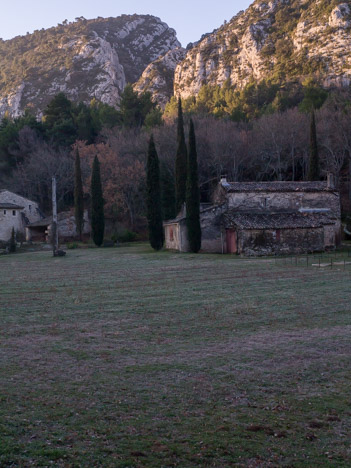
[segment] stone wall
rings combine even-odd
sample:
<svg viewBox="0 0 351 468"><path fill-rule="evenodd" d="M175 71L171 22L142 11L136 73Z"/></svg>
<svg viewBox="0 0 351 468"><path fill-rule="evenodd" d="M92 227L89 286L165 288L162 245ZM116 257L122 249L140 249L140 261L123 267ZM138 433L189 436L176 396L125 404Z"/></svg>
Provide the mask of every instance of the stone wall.
<svg viewBox="0 0 351 468"><path fill-rule="evenodd" d="M63 241L67 239L68 240L73 239L77 237L75 217L73 211L63 212L58 215L58 233L59 239ZM83 235L88 235L91 231L91 226L87 209L84 213L84 218ZM48 230L49 236L49 240L51 237L51 223Z"/></svg>
<svg viewBox="0 0 351 468"><path fill-rule="evenodd" d="M222 253L222 240L223 236L221 232L221 218L224 207L222 206L211 206L211 207L204 209L200 213L200 220L202 236L201 245L201 250L208 252L218 253ZM185 252L189 252L189 245L187 237L186 219L185 217L181 219L164 225L165 237L165 248Z"/></svg>
<svg viewBox="0 0 351 468"><path fill-rule="evenodd" d="M0 209L0 241L4 241L6 242L11 238L12 228L14 228L16 232L24 233L24 227L23 218L21 214L20 210L16 209L15 210L9 209Z"/></svg>
<svg viewBox="0 0 351 468"><path fill-rule="evenodd" d="M169 224L165 225L164 229L165 233L165 247L168 249L173 250L177 250L181 251L181 237L180 232L181 228L180 223L172 223L174 224Z"/></svg>
<svg viewBox="0 0 351 468"><path fill-rule="evenodd" d="M325 191L313 192L261 192L234 192L228 194L228 208L240 211L297 211L300 209L317 209L326 208L330 209L331 214L339 218L341 214L340 197L338 192Z"/></svg>
<svg viewBox="0 0 351 468"><path fill-rule="evenodd" d="M42 218L39 208L38 203L37 203L7 190L2 190L0 193L0 203L11 203L20 206L24 207L22 211L25 215L31 224L32 223L38 221Z"/></svg>
<svg viewBox="0 0 351 468"><path fill-rule="evenodd" d="M224 205L220 206L213 206L205 210L200 213L200 220L202 236L201 249L206 252L217 253L222 253L224 247L223 239L223 235L222 231L221 226L222 215L224 211Z"/></svg>
<svg viewBox="0 0 351 468"><path fill-rule="evenodd" d="M324 251L324 229L322 228L302 228L271 230L238 230L238 253L248 256L261 256L278 254L282 255L287 254L300 254L320 251Z"/></svg>

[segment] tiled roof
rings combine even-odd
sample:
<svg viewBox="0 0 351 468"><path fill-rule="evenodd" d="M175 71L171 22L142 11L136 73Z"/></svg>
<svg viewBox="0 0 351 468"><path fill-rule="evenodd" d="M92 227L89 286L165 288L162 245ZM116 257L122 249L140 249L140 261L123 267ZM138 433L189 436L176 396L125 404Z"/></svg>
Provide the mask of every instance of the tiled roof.
<svg viewBox="0 0 351 468"><path fill-rule="evenodd" d="M308 182L303 182L275 181L273 182L222 182L222 187L228 192L248 192L252 191L257 192L263 191L274 192L306 192L335 191L335 189L328 188L327 182L312 181Z"/></svg>
<svg viewBox="0 0 351 468"><path fill-rule="evenodd" d="M22 209L25 207L21 206L11 203L1 203L0 201L0 209L12 209L14 210L18 209Z"/></svg>
<svg viewBox="0 0 351 468"><path fill-rule="evenodd" d="M232 211L229 211L224 214L224 226L227 228L231 228L238 227L244 229L274 229L309 228L316 228L335 223L328 214L295 213L240 213Z"/></svg>

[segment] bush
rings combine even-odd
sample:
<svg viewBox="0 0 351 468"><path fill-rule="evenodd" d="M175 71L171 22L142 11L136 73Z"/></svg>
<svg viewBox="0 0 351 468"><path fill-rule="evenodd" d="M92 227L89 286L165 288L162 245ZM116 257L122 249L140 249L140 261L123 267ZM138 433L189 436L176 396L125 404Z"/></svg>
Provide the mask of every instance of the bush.
<svg viewBox="0 0 351 468"><path fill-rule="evenodd" d="M137 234L134 232L127 229L117 235L117 241L122 242L132 242L136 240Z"/></svg>
<svg viewBox="0 0 351 468"><path fill-rule="evenodd" d="M77 249L79 247L78 244L79 243L73 242L69 242L71 243L67 243L67 249Z"/></svg>

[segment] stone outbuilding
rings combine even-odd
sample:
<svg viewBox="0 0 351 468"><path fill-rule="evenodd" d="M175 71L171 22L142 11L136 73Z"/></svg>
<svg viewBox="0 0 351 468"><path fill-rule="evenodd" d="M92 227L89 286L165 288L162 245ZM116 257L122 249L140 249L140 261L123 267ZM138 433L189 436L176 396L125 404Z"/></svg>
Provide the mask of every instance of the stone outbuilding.
<svg viewBox="0 0 351 468"><path fill-rule="evenodd" d="M13 227L17 236L25 238L25 232L26 226L32 222L36 222L42 219L43 215L41 212L37 203L33 201L9 191L5 189L0 190L0 241L9 241Z"/></svg>
<svg viewBox="0 0 351 468"><path fill-rule="evenodd" d="M299 254L334 249L341 242L341 218L340 195L334 186L332 176L326 182L242 182L230 183L223 177L214 193L213 205L200 208L200 219L202 234L202 251L248 255ZM177 218L164 223L166 248L185 252L189 250L187 238L186 221L186 214L183 210Z"/></svg>
<svg viewBox="0 0 351 468"><path fill-rule="evenodd" d="M26 228L26 237L28 241L43 242L51 243L52 223L52 216L50 216L30 224ZM75 218L73 210L59 213L57 219L59 240L62 242L70 241L77 238L76 225ZM84 217L83 236L88 237L91 231L91 226L87 210L85 210Z"/></svg>

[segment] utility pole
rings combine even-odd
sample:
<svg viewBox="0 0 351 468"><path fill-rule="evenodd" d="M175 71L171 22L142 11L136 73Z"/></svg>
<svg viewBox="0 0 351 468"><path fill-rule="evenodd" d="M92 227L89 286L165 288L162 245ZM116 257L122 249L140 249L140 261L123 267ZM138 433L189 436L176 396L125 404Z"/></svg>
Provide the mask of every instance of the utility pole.
<svg viewBox="0 0 351 468"><path fill-rule="evenodd" d="M52 214L53 212L52 221L52 241L53 255L54 257L58 255L58 235L57 214L57 210L56 189L56 178L54 175L52 178Z"/></svg>

